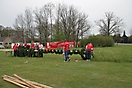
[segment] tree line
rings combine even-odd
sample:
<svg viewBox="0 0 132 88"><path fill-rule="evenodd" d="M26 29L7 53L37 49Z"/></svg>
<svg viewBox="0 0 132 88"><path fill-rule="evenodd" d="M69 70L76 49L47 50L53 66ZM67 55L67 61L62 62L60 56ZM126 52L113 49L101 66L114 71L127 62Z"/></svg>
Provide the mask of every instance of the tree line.
<svg viewBox="0 0 132 88"><path fill-rule="evenodd" d="M61 41L68 40L66 41L73 40L77 42L80 40L78 39L84 39L84 38L89 36L89 31L93 26L89 21L89 16L86 14L82 12L78 12L80 11L72 5L69 6L64 4L57 4L56 7L53 3L49 3L40 8L35 8L37 9L33 10L30 8L28 8L26 9L24 14L20 14L17 16L13 25L13 28L9 27L3 28L4 27L0 26L0 37L8 37L6 36L13 37L16 41L21 42L25 42L38 41L42 42L53 41ZM99 28L100 35L107 36L115 35L119 35L123 26L124 25L123 20L118 17L115 16L113 12L106 12L103 19L102 19L95 21L96 26L100 27Z"/></svg>

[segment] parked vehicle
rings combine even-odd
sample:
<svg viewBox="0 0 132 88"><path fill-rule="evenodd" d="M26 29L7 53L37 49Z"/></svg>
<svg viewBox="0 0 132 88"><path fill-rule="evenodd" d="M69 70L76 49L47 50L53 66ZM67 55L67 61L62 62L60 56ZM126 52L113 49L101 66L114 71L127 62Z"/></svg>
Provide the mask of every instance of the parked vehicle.
<svg viewBox="0 0 132 88"><path fill-rule="evenodd" d="M2 45L0 45L0 49L4 49L5 47Z"/></svg>

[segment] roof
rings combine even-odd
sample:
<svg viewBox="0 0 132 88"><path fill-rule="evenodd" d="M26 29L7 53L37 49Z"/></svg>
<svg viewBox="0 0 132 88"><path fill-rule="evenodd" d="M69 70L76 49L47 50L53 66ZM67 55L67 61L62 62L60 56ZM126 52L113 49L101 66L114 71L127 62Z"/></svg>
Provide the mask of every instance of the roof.
<svg viewBox="0 0 132 88"><path fill-rule="evenodd" d="M9 38L9 39L14 40L10 37L0 37L0 42L4 42L5 40Z"/></svg>
<svg viewBox="0 0 132 88"><path fill-rule="evenodd" d="M0 42L4 42L4 40L8 37L0 37Z"/></svg>

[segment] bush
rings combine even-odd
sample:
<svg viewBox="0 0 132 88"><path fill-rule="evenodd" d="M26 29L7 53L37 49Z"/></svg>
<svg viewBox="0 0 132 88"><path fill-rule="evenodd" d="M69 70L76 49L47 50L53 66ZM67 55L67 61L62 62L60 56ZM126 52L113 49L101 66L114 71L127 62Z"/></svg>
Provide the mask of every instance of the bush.
<svg viewBox="0 0 132 88"><path fill-rule="evenodd" d="M114 41L112 37L108 36L89 36L89 38L88 39L84 39L80 41L80 43L82 47L86 47L84 46L88 43L92 43L94 47L107 47L114 46Z"/></svg>
<svg viewBox="0 0 132 88"><path fill-rule="evenodd" d="M82 47L86 47L85 46L87 43L87 39L82 39L80 42L80 46Z"/></svg>

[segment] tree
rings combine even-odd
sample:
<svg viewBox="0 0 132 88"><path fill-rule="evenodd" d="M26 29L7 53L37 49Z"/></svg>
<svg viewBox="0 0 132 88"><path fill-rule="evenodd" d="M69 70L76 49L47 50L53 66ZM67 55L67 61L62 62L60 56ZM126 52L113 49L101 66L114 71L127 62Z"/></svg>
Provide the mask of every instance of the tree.
<svg viewBox="0 0 132 88"><path fill-rule="evenodd" d="M57 16L57 18L55 22L57 22L55 26L56 26L56 30L61 30L62 30L66 40L73 40L78 41L78 37L80 36L84 36L82 35L87 32L91 27L90 23L88 21L88 16L86 14L78 12L78 10L73 6L71 6L67 7L69 6L59 4L57 14L56 18ZM55 31L57 32L59 31Z"/></svg>
<svg viewBox="0 0 132 88"><path fill-rule="evenodd" d="M84 14L81 14L80 12L78 19L77 27L78 25L77 30L78 28L78 34L79 36L77 37L81 37L82 40L83 38L88 36L89 34L89 30L92 26L88 20L88 16Z"/></svg>
<svg viewBox="0 0 132 88"><path fill-rule="evenodd" d="M45 7L47 11L47 12L49 15L48 19L49 17L50 30L50 34L51 40L52 42L53 33L54 29L53 31L53 17L54 19L53 11L55 6L53 5L55 4L49 3L45 5Z"/></svg>
<svg viewBox="0 0 132 88"><path fill-rule="evenodd" d="M0 28L0 37L9 37L14 38L14 43L16 39L17 41L19 40L20 36L18 37L16 37L16 32L13 28L12 30L12 27L5 27L1 25ZM21 34L20 33L20 35L21 35ZM17 39L18 39L18 40L17 40Z"/></svg>
<svg viewBox="0 0 132 88"><path fill-rule="evenodd" d="M2 37L2 32L4 28L1 24L0 26L0 37Z"/></svg>
<svg viewBox="0 0 132 88"><path fill-rule="evenodd" d="M25 10L25 14L23 15L24 14L19 14L16 19L15 22L15 24L13 25L16 30L16 35L19 35L15 37L19 37L18 36L21 38L21 42L32 41L34 41L35 31L34 23L33 19L33 15L30 9L29 8Z"/></svg>
<svg viewBox="0 0 132 88"><path fill-rule="evenodd" d="M15 20L15 24L13 25L16 31L15 33L16 35L15 34L14 39L17 40L18 38L19 42L24 42L24 34L25 30L24 27L25 23L24 22L24 18L23 14L19 14Z"/></svg>
<svg viewBox="0 0 132 88"><path fill-rule="evenodd" d="M72 6L68 6L59 4L59 5L56 11L58 12L53 12L55 11L54 4L50 3L49 3L40 8L41 9L35 8L37 9L32 12L30 9L27 9L26 8L24 16L23 14L18 15L15 22L14 27L18 32L16 32L19 37L23 39L21 39L24 43L25 39L24 41L25 37L27 41L27 39L32 39L29 41L33 41L35 39L33 38L39 39L40 42L55 41L62 41L66 39L67 40L72 40L79 41L77 40L81 37L80 36L83 38L85 33L86 35L91 27L90 23L88 21L88 17L85 13L79 12L76 8ZM56 13L58 14L55 14Z"/></svg>
<svg viewBox="0 0 132 88"><path fill-rule="evenodd" d="M60 17L61 19L60 12L61 14L60 8L61 10L61 4L59 4L56 11L58 12L56 12L57 14L56 15L54 27L53 27L55 30L55 32L53 36L53 41L64 41L65 39L64 33L62 27L61 21ZM61 37L60 38L60 36L61 36Z"/></svg>
<svg viewBox="0 0 132 88"><path fill-rule="evenodd" d="M25 29L24 42L26 42L25 38L29 40L27 41L34 41L35 40L34 36L35 38L35 29L34 25L33 16L32 12L30 8L29 8L25 10L25 15L24 22L25 20L25 25L24 29Z"/></svg>
<svg viewBox="0 0 132 88"><path fill-rule="evenodd" d="M9 34L9 30L6 28L4 28L1 32L1 37L10 37L8 36Z"/></svg>
<svg viewBox="0 0 132 88"><path fill-rule="evenodd" d="M47 6L46 5L39 10L37 9L34 11L35 17L36 28L38 33L37 33L40 40L42 43L42 41L47 42L49 38L50 34L50 30L49 21L49 11L47 10Z"/></svg>
<svg viewBox="0 0 132 88"><path fill-rule="evenodd" d="M101 35L109 36L113 34L119 34L120 31L123 25L123 21L122 23L123 20L118 17L115 16L113 12L106 12L105 15L105 19L101 19L97 21L95 21L96 25L99 26L100 30L99 30Z"/></svg>

